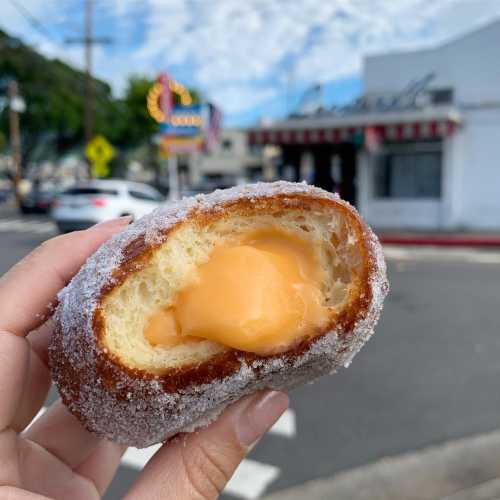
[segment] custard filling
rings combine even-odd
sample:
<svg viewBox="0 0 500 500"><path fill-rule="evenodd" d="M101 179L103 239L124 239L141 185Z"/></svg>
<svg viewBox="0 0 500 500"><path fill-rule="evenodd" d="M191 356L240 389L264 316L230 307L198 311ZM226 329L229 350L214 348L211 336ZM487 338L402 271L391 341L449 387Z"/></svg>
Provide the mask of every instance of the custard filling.
<svg viewBox="0 0 500 500"><path fill-rule="evenodd" d="M186 286L178 292L172 304L159 310L149 319L144 332L146 340L153 346L172 347L181 343L198 341L207 339L238 350L260 354L269 354L285 351L302 339L313 336L326 326L329 316L329 309L324 303L321 286L324 281L324 274L311 244L300 238L276 229L255 232L241 239L235 245L216 247L211 254L209 260L195 269Z"/></svg>

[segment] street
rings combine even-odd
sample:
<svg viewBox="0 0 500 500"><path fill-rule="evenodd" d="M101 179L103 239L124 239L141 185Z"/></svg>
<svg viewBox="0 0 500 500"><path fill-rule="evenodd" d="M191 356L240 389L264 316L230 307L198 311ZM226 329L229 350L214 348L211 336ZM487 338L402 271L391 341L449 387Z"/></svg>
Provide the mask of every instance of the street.
<svg viewBox="0 0 500 500"><path fill-rule="evenodd" d="M327 377L291 393L291 409L273 430L252 452L229 487L225 498L256 498L264 492L274 491L366 463L378 458L420 448L432 444L497 428L500 420L500 392L497 387L500 376L499 293L500 269L498 253L466 250L447 256L446 251L427 252L416 250L388 249L391 290L381 320L374 337L355 359L351 367L332 377ZM37 245L55 233L44 216L21 217L0 207L0 275ZM133 450L125 456L125 461L105 498L109 500L121 498L134 479L147 453ZM55 399L53 391L49 399Z"/></svg>

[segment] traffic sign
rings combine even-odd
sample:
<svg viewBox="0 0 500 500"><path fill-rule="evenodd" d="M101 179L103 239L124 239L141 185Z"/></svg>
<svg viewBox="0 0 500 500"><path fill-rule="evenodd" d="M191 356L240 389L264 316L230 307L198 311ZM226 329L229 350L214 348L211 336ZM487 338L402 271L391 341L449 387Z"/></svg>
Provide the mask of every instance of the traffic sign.
<svg viewBox="0 0 500 500"><path fill-rule="evenodd" d="M110 171L108 164L114 157L115 153L114 149L104 136L100 135L96 135L86 146L85 151L86 156L89 160L91 162L93 175L96 177L104 177L108 176Z"/></svg>

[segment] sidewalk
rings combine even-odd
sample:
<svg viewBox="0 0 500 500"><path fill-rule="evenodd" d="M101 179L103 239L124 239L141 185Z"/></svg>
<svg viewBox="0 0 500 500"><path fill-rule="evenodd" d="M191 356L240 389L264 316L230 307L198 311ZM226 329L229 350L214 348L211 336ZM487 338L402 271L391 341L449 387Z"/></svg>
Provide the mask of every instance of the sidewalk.
<svg viewBox="0 0 500 500"><path fill-rule="evenodd" d="M424 245L447 246L484 247L496 247L500 248L500 233L458 232L407 232L385 231L375 231L383 244L404 245Z"/></svg>
<svg viewBox="0 0 500 500"><path fill-rule="evenodd" d="M500 500L500 430L493 432L450 442L399 456L382 459L374 463L334 475L330 478L315 480L268 496L264 500L450 500Z"/></svg>

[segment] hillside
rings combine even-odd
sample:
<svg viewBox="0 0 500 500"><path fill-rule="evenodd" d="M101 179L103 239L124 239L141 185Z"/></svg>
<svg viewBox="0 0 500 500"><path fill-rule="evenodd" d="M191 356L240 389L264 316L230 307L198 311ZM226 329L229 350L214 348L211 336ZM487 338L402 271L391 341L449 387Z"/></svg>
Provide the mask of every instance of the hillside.
<svg viewBox="0 0 500 500"><path fill-rule="evenodd" d="M47 140L55 144L56 149L63 149L81 140L83 133L83 97L84 73L57 59L48 59L20 41L0 30L0 92L5 93L7 80L14 78L19 82L20 91L27 104L27 108L21 119L25 154L29 154L40 139ZM117 105L113 100L110 86L104 82L94 79L96 102L96 130L113 136L114 129L111 118ZM7 114L5 109L0 117L0 130L7 134Z"/></svg>

